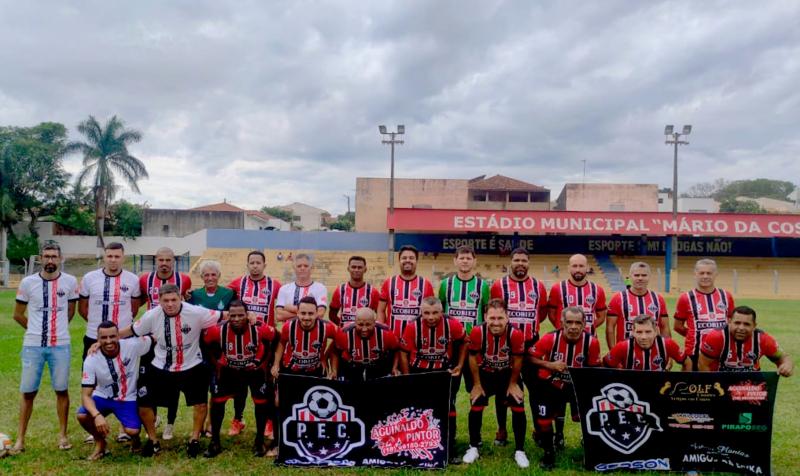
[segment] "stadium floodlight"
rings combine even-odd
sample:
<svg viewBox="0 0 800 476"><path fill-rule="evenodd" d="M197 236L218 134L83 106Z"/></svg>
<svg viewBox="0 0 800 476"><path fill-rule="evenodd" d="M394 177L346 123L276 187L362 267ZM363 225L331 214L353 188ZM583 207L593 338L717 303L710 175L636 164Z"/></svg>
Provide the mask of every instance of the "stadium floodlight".
<svg viewBox="0 0 800 476"><path fill-rule="evenodd" d="M664 135L669 136L667 135L672 135L674 130L674 126L672 125L667 125L665 126Z"/></svg>
<svg viewBox="0 0 800 476"><path fill-rule="evenodd" d="M398 125L397 128L397 133L399 134L403 134L405 133L405 129L404 125Z"/></svg>
<svg viewBox="0 0 800 476"><path fill-rule="evenodd" d="M684 125L681 132L675 132L674 125L666 125L664 131L666 137L665 144L674 146L673 175L672 200L672 212L673 220L677 221L678 207L678 145L689 145L688 140L681 140L681 136L686 136L690 134L692 129L692 125ZM677 262L678 258L677 249L677 235L671 236L671 265L667 270L665 284L665 292L670 292L670 281L671 275L670 270L677 270Z"/></svg>
<svg viewBox="0 0 800 476"><path fill-rule="evenodd" d="M397 132L389 132L385 125L379 125L379 131L382 136L382 143L390 146L390 174L389 197L389 216L393 216L394 212L394 193L395 189L394 182L395 145L401 145L405 142L396 136L405 134L405 125L397 125ZM389 232L388 261L390 265L394 265L394 241L395 243L394 229L390 227Z"/></svg>
<svg viewBox="0 0 800 476"><path fill-rule="evenodd" d="M691 133L692 127L691 125L684 125L683 128L682 135L688 135Z"/></svg>
<svg viewBox="0 0 800 476"><path fill-rule="evenodd" d="M379 130L380 134L386 134L387 132L386 126L384 125L379 125Z"/></svg>

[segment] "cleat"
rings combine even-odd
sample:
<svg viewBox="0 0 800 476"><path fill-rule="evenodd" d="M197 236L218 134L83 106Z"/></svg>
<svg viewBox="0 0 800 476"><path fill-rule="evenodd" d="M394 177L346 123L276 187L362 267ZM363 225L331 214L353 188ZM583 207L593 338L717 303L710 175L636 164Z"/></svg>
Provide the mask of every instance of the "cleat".
<svg viewBox="0 0 800 476"><path fill-rule="evenodd" d="M194 458L200 454L201 448L199 440L190 440L188 445L187 452L187 453L190 458Z"/></svg>
<svg viewBox="0 0 800 476"><path fill-rule="evenodd" d="M165 440L170 440L174 438L174 425L170 424L166 424L163 431L162 435L162 439Z"/></svg>
<svg viewBox="0 0 800 476"><path fill-rule="evenodd" d="M495 438L493 444L496 446L506 446L508 442L508 435L506 430L498 430L496 433Z"/></svg>
<svg viewBox="0 0 800 476"><path fill-rule="evenodd" d="M514 455L514 459L516 463L519 467L524 469L529 467L529 461L524 451L515 451Z"/></svg>
<svg viewBox="0 0 800 476"><path fill-rule="evenodd" d="M221 446L219 442L214 442L212 441L209 445L207 449L203 454L204 458L213 458L220 454L222 450Z"/></svg>
<svg viewBox="0 0 800 476"><path fill-rule="evenodd" d="M470 446L463 457L461 461L466 464L472 464L480 457L478 447Z"/></svg>
<svg viewBox="0 0 800 476"><path fill-rule="evenodd" d="M243 431L246 426L246 424L244 420L233 419L228 433L229 436L237 436Z"/></svg>

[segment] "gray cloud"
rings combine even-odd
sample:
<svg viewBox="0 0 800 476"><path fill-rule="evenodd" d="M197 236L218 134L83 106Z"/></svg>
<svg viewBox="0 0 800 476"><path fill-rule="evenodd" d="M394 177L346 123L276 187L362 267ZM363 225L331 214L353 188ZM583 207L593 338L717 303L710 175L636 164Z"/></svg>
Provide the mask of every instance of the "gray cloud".
<svg viewBox="0 0 800 476"><path fill-rule="evenodd" d="M789 179L800 176L795 128L800 118L800 3L786 1L755 4L724 2L502 2L498 1L390 2L213 2L61 3L0 1L0 37L9 48L0 49L0 123L20 125L55 119L72 129L90 113L102 119L115 113L144 133L144 140L132 150L147 163L152 179L142 183L143 196L125 195L158 206L191 206L227 199L246 207L302 201L340 212L346 207L342 194L353 194L356 176L388 176L388 149L380 144L376 125L406 124L406 143L397 150L398 177L466 177L497 172L547 186L557 195L565 181L581 181L583 159L587 161L588 180L671 184L671 154L661 135L664 124L694 124L691 144L681 150L681 187L720 177L734 179L758 176ZM70 171L78 170L78 157L68 160Z"/></svg>

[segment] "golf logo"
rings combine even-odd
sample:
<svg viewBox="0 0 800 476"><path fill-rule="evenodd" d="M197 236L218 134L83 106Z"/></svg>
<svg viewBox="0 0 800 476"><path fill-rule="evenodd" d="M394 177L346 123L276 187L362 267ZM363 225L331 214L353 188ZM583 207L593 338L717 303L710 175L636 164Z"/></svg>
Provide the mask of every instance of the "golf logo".
<svg viewBox="0 0 800 476"><path fill-rule="evenodd" d="M283 443L293 449L306 460L306 464L325 465L340 465L349 463L340 460L353 449L364 445L365 437L365 427L363 421L356 417L353 406L344 405L339 394L331 388L324 386L314 386L305 393L302 402L292 406L291 415L283 423Z"/></svg>
<svg viewBox="0 0 800 476"><path fill-rule="evenodd" d="M610 447L623 454L631 454L648 441L653 431L663 432L659 417L651 412L649 402L640 401L635 391L629 386L618 383L613 383L601 388L601 395L592 398L592 407L586 416L588 433L597 436Z"/></svg>

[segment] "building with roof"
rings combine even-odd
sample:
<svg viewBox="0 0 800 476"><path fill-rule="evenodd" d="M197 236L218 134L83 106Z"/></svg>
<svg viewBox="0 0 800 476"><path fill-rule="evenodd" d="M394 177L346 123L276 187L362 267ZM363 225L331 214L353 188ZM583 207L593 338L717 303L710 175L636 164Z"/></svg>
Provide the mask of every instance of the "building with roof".
<svg viewBox="0 0 800 476"><path fill-rule="evenodd" d="M495 175L488 178L484 175L471 179L395 179L395 208L460 209L491 210L550 210L550 190L543 187L501 175ZM387 212L389 201L390 180L386 178L357 177L356 184L355 231L370 232L385 232Z"/></svg>
<svg viewBox="0 0 800 476"><path fill-rule="evenodd" d="M657 184L622 184L600 183L567 183L564 187L556 200L554 210L565 211L617 211L654 212L659 211L659 193Z"/></svg>
<svg viewBox="0 0 800 476"><path fill-rule="evenodd" d="M292 228L307 231L326 230L329 224L332 220L331 214L327 211L301 202L296 202L289 204L277 208L292 212Z"/></svg>
<svg viewBox="0 0 800 476"><path fill-rule="evenodd" d="M142 229L142 236L182 237L204 229L233 229L256 230L273 230L288 231L290 227L289 223L258 210L246 210L224 201L223 202L187 209L155 209L149 208L143 210Z"/></svg>

